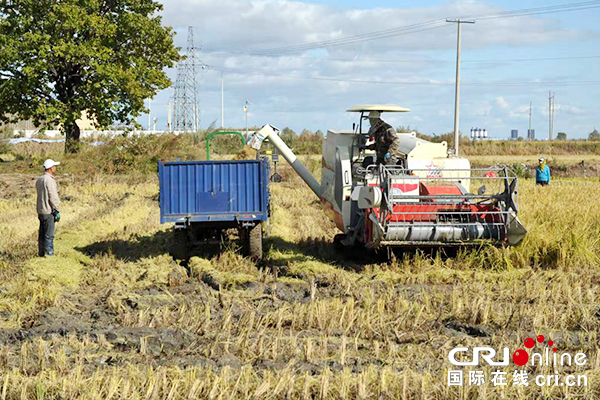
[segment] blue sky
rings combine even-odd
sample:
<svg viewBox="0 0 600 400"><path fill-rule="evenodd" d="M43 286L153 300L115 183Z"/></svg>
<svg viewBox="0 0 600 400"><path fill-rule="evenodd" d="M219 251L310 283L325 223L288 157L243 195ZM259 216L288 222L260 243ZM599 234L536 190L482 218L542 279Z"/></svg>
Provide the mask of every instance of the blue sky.
<svg viewBox="0 0 600 400"><path fill-rule="evenodd" d="M440 18L496 12L560 4L540 1L356 1L331 0L327 1L169 0L163 13L165 24L173 26L177 32L176 45L185 47L188 26L193 26L198 43L203 45L198 57L213 68L199 72L202 128L216 120L219 127L221 113L220 70L225 68L225 126L242 128L244 124L243 104L246 98L251 101L249 124L258 126L269 123L281 128L288 126L298 132L305 128L313 130L349 129L356 117L344 112L355 104L371 103L398 104L412 109L412 113L390 116L387 121L395 125L409 125L424 133L445 133L453 130L456 24L451 24L427 31L304 52L277 54L268 57L246 54L261 50L342 38L387 29L392 29ZM548 91L556 92L555 132L565 131L570 138L584 138L595 126L600 128L599 102L600 84L572 84L593 81L600 83L600 8L587 10L512 18L478 20L476 24L463 26L461 131L468 134L471 127L486 127L492 137L508 137L512 128L524 135L528 125L529 101L533 102L533 125L539 138L548 137ZM152 116L157 118L157 129L166 127L168 102L174 91L168 88L153 99ZM147 125L147 115L138 118L142 125ZM177 72L171 69L168 74L174 80ZM359 82L329 81L329 78Z"/></svg>

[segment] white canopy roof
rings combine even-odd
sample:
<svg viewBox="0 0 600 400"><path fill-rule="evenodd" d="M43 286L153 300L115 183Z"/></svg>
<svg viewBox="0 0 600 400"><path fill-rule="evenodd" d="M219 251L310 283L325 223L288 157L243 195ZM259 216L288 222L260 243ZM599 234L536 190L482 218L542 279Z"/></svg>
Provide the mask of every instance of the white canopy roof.
<svg viewBox="0 0 600 400"><path fill-rule="evenodd" d="M402 107L395 105L357 105L347 110L347 112L369 112L373 111L386 112L410 112L410 109Z"/></svg>

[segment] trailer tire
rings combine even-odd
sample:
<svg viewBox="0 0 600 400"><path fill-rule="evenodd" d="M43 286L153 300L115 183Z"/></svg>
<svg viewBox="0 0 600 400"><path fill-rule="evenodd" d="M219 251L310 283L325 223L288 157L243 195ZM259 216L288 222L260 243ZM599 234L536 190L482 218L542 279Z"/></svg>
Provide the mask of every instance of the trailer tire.
<svg viewBox="0 0 600 400"><path fill-rule="evenodd" d="M341 252L347 250L347 247L342 244L342 241L346 239L346 234L338 234L334 236L333 242L333 246L336 251Z"/></svg>
<svg viewBox="0 0 600 400"><path fill-rule="evenodd" d="M248 243L249 255L252 260L257 261L261 260L263 256L262 239L262 224L258 223L253 227L248 229Z"/></svg>
<svg viewBox="0 0 600 400"><path fill-rule="evenodd" d="M190 257L190 245L187 230L183 229L177 229L179 230L174 230L173 237L170 248L170 254L175 260L188 261Z"/></svg>

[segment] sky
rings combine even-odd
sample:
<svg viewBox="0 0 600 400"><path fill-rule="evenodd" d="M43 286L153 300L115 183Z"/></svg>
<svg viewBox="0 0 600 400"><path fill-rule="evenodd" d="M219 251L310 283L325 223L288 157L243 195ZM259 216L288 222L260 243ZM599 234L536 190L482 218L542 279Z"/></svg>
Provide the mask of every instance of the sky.
<svg viewBox="0 0 600 400"><path fill-rule="evenodd" d="M209 67L198 70L201 117L201 127L221 126L221 73L224 80L224 118L226 127L241 129L245 127L244 102L249 101L248 123L252 127L269 123L280 128L289 127L300 133L304 128L314 131L350 129L358 117L345 111L356 104L395 104L412 109L410 113L383 116L393 126L408 126L426 134L441 134L453 131L457 25L453 23L433 22L450 17L474 16L476 24L462 24L462 48L460 128L464 136L474 127L487 128L491 137L508 138L512 129L518 129L521 136L527 136L530 101L533 109L533 126L539 139L548 139L548 91L556 92L554 133L565 132L569 138L585 138L595 127L600 128L600 23L600 8L505 18L487 18L483 15L568 3L564 0L549 3L537 0L476 1L334 0L323 1L252 0L164 0L163 24L173 27L177 33L175 43L185 53L189 25L193 26L198 58ZM173 95L173 88L159 92L152 102L152 118L157 118L156 129L166 129L168 104ZM339 39L390 30L386 37L361 36L341 46ZM333 46L290 47L338 39ZM149 123L147 114L137 119L143 127ZM174 68L166 71L174 83L177 73Z"/></svg>

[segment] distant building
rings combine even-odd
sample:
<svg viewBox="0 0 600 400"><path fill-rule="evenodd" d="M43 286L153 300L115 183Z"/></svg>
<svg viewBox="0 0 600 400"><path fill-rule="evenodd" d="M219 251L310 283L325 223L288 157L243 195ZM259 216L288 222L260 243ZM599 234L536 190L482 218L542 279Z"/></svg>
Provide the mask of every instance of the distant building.
<svg viewBox="0 0 600 400"><path fill-rule="evenodd" d="M55 126L36 126L32 120L24 120L14 123L6 124L9 129L13 131L15 135L20 134L27 136L31 136L37 134L43 128L49 136L54 136L53 131L59 131L63 128L60 124ZM95 118L90 118L87 111L83 111L81 117L76 122L81 131L97 131L99 127ZM6 125L0 124L0 128Z"/></svg>
<svg viewBox="0 0 600 400"><path fill-rule="evenodd" d="M90 118L87 111L83 111L81 115L81 119L76 120L76 123L81 131L90 130L98 130L98 126L97 122L94 118ZM61 130L62 126L60 124L53 128L56 130Z"/></svg>
<svg viewBox="0 0 600 400"><path fill-rule="evenodd" d="M36 127L32 120L23 120L16 123L0 124L0 128L5 127L5 125L9 129L13 131L23 131L36 129Z"/></svg>
<svg viewBox="0 0 600 400"><path fill-rule="evenodd" d="M528 129L527 138L529 140L533 140L531 141L535 140L535 129L530 129L529 131Z"/></svg>
<svg viewBox="0 0 600 400"><path fill-rule="evenodd" d="M488 133L487 129L479 128L472 128L471 131L471 139L476 140L488 139Z"/></svg>
<svg viewBox="0 0 600 400"><path fill-rule="evenodd" d="M518 130L511 130L511 140L517 140L519 136L518 135Z"/></svg>
<svg viewBox="0 0 600 400"><path fill-rule="evenodd" d="M87 111L83 111L81 119L77 120L76 122L80 129L81 130L97 130L99 129L99 125L96 120L94 116L90 117L90 116Z"/></svg>

